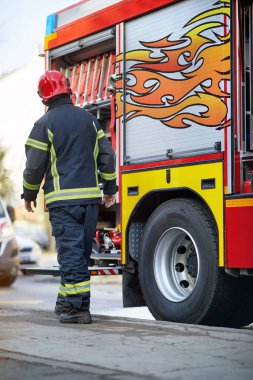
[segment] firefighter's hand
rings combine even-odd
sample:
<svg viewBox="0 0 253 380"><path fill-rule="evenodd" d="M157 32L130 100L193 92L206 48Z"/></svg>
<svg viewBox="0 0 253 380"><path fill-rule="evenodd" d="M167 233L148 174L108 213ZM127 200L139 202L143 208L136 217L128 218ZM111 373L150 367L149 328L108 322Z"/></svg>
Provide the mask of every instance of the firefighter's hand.
<svg viewBox="0 0 253 380"><path fill-rule="evenodd" d="M104 194L103 197L102 205L103 203L107 209L108 208L114 205L116 200L116 196L115 194L113 195L108 195Z"/></svg>
<svg viewBox="0 0 253 380"><path fill-rule="evenodd" d="M37 206L37 201L35 200L33 201L25 201L25 209L29 212L35 213L34 212L34 208L33 210L32 203L33 203L35 209Z"/></svg>

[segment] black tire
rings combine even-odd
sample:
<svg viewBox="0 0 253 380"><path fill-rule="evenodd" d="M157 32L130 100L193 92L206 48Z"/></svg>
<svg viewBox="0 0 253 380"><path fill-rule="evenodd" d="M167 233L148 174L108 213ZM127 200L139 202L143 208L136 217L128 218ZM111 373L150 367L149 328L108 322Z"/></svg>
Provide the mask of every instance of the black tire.
<svg viewBox="0 0 253 380"><path fill-rule="evenodd" d="M153 212L145 226L139 264L139 273L142 292L147 305L155 318L159 320L163 320L186 323L237 327L245 324L244 317L238 317L237 308L241 304L240 285L240 279L234 278L226 274L223 268L218 267L217 233L215 224L208 209L201 203L195 200L187 199L174 199L166 202L161 205ZM237 318L233 317L237 312Z"/></svg>
<svg viewBox="0 0 253 380"><path fill-rule="evenodd" d="M11 275L8 277L6 277L2 279L0 279L0 287L8 287L12 285L16 280L18 275Z"/></svg>

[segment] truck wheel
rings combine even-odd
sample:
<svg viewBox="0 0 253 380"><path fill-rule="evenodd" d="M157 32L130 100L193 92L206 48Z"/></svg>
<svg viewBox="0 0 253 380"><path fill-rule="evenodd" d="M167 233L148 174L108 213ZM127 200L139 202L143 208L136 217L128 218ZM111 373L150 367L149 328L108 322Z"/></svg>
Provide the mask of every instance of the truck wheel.
<svg viewBox="0 0 253 380"><path fill-rule="evenodd" d="M140 282L145 301L154 317L159 320L198 324L226 326L229 320L230 327L233 324L232 316L240 302L240 291L237 279L226 274L223 268L218 268L217 251L217 234L215 224L207 208L201 203L195 200L185 199L174 199L166 202L159 206L150 217L145 227L139 263L139 270ZM234 327L241 325L241 321L236 320Z"/></svg>

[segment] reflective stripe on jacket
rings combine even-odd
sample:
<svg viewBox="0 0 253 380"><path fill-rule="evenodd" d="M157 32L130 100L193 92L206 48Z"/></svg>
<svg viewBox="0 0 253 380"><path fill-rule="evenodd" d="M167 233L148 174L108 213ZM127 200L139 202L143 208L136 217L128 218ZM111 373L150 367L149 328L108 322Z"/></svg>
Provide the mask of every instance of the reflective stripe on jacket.
<svg viewBox="0 0 253 380"><path fill-rule="evenodd" d="M27 161L23 176L24 200L35 200L43 179L45 177L44 189L46 204L56 206L60 204L79 203L99 203L101 199L98 177L98 169L102 178L104 194L116 194L116 186L115 159L113 150L96 118L83 109L73 105L69 97L63 96L54 101L47 112L35 124L26 142L26 153Z"/></svg>

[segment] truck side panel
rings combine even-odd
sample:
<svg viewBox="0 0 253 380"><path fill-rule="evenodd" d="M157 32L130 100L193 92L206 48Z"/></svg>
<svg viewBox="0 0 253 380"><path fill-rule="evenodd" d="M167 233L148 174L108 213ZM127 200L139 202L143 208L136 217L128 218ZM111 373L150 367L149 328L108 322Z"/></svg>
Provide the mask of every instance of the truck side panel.
<svg viewBox="0 0 253 380"><path fill-rule="evenodd" d="M227 83L230 79L230 63L229 20L229 8L213 0L202 2L195 0L186 0L125 23L125 38L126 42L124 54L118 56L118 61L125 60L125 81L121 81L122 87L118 86L117 102L118 106L118 119L125 111L125 163L132 163L154 161L168 157L178 157L210 153L216 150L224 151L224 130L230 126L230 105L226 103L230 95L230 89Z"/></svg>
<svg viewBox="0 0 253 380"><path fill-rule="evenodd" d="M122 262L125 263L127 261L125 248L126 244L128 223L133 211L142 198L156 189L156 191L177 191L179 197L181 189L188 189L198 196L208 205L216 220L219 234L219 265L224 266L224 241L223 236L224 232L223 217L223 166L222 162L215 162L213 163L203 163L170 167L169 163L167 168L162 168L131 171L131 170L123 172L122 179L122 202L123 206L122 215ZM210 188L202 185L206 183L214 184ZM170 177L169 184L167 173L168 169L170 172Z"/></svg>
<svg viewBox="0 0 253 380"><path fill-rule="evenodd" d="M252 238L252 226L253 204L253 199L251 195L247 196L236 196L226 199L226 266L229 268L253 268Z"/></svg>

